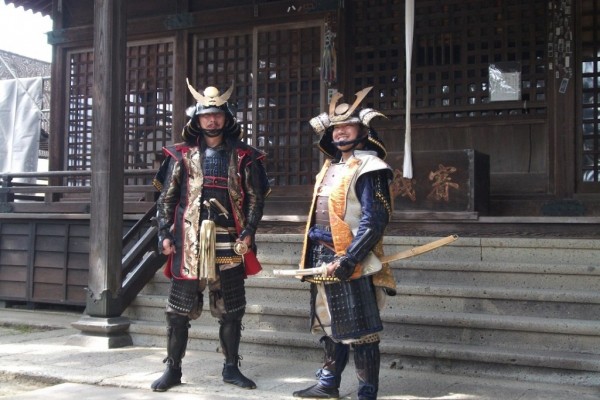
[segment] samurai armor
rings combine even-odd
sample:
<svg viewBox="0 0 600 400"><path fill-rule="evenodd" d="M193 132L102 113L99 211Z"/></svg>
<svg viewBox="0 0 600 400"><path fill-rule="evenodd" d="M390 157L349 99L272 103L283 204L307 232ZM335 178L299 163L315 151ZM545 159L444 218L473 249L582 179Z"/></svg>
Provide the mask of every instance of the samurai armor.
<svg viewBox="0 0 600 400"><path fill-rule="evenodd" d="M370 277L363 277L355 280L337 282L324 285L331 316L332 337L339 340L345 339L356 338L383 330L382 322L379 314L374 287Z"/></svg>

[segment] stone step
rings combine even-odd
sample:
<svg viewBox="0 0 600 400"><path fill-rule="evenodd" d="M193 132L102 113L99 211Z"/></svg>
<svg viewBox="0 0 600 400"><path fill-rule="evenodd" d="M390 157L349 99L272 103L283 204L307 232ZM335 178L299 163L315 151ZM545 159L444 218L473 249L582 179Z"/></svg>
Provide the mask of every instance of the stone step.
<svg viewBox="0 0 600 400"><path fill-rule="evenodd" d="M593 290L559 288L555 289L542 289L512 285L504 287L472 285L474 279L452 284L440 284L429 282L413 282L409 279L399 279L398 296L387 297L387 307L400 310L410 309L428 311L488 313L495 315L520 315L536 317L559 318L563 316L573 319L595 319L600 311L600 292ZM260 275L251 277L246 280L246 291L249 304L268 305L280 302L295 303L305 307L309 301L309 284L294 278L274 278L266 268ZM150 295L167 296L170 283L158 272L153 281L147 285L140 295ZM503 278L486 282L489 285L505 284Z"/></svg>
<svg viewBox="0 0 600 400"><path fill-rule="evenodd" d="M495 345L516 349L548 349L592 353L600 352L600 322L596 321L555 318L539 318L514 315L497 315L449 312L423 312L419 310L399 310L387 308L381 313L385 329L383 336L399 340L417 340L425 342L464 344L483 346ZM280 302L270 305L258 304L249 302L244 319L244 325L250 329L287 333L307 332L309 328L309 318L308 307L301 304ZM142 320L165 324L164 309L166 298L159 296L139 296L124 315L134 320ZM213 326L216 330L218 325L215 319L210 316L210 310L205 306L200 321L203 326Z"/></svg>
<svg viewBox="0 0 600 400"><path fill-rule="evenodd" d="M480 376L515 376L515 378L541 381L546 380L556 383L597 385L600 380L600 358L595 354L579 353L567 351L524 349L513 350L492 345L486 346L393 339L383 334L380 346L382 365L396 369L411 368L425 370L446 370L453 373L476 374ZM316 370L322 361L322 351L317 336L301 332L279 332L246 328L242 333L240 355L253 354L295 360L314 361ZM164 324L154 322L133 320L130 329L135 346L165 347L166 331ZM190 331L188 349L220 352L218 337L218 329L212 326L202 325L198 322L193 322Z"/></svg>
<svg viewBox="0 0 600 400"><path fill-rule="evenodd" d="M385 337L400 340L410 340L431 343L464 344L485 347L493 346L510 350L517 353L524 350L579 352L588 354L600 353L600 322L564 319L537 318L513 316L496 316L484 314L460 313L427 313L405 311L392 313L382 312L385 329Z"/></svg>
<svg viewBox="0 0 600 400"><path fill-rule="evenodd" d="M563 291L543 289L515 289L503 287L474 287L463 285L428 285L402 284L397 287L401 294L410 295L432 296L441 297L460 297L486 299L504 299L536 301L542 301L556 303L579 303L600 304L600 293L593 291L585 291L567 290Z"/></svg>
<svg viewBox="0 0 600 400"><path fill-rule="evenodd" d="M382 361L398 369L408 367L468 374L487 375L577 384L600 383L600 324L597 317L600 310L600 268L595 267L600 256L600 242L592 240L485 238L461 238L456 242L417 257L396 261L391 264L398 281L398 296L387 298L387 306L382 312ZM273 277L273 269L296 269L302 246L302 234L259 235L257 240L263 272L247 279L246 286L248 304L244 324L241 353L314 361L317 369L323 358L317 338L308 333L309 285L294 278ZM166 329L164 313L169 283L160 270L125 313L133 322L130 330L135 344L164 347ZM218 352L218 324L205 305L202 317L192 323L189 347ZM383 243L387 255L431 242L438 238L386 237Z"/></svg>
<svg viewBox="0 0 600 400"><path fill-rule="evenodd" d="M436 286L432 285L426 286L421 285L399 284L398 289L398 294L389 302L395 310L418 310L425 313L440 311L459 313L483 313L493 315L516 315L525 317L558 318L566 316L574 320L596 320L600 312L600 293L594 292L562 292L543 290L536 290L496 288L475 288L462 286L440 285Z"/></svg>
<svg viewBox="0 0 600 400"><path fill-rule="evenodd" d="M454 242L409 260L430 261L488 262L515 263L531 263L557 265L569 265L573 264L595 266L600 258L600 242L592 239L497 238L496 238L461 237ZM258 234L256 240L259 247L258 258L266 264L297 265L302 249L302 234L280 234L274 235ZM383 241L385 254L389 255L434 241L441 237L422 237L386 236Z"/></svg>
<svg viewBox="0 0 600 400"><path fill-rule="evenodd" d="M467 285L475 287L497 286L501 282L502 286L514 289L554 289L560 291L595 291L600 285L600 268L588 265L525 263L486 262L459 262L449 261L441 262L413 260L394 263L392 267L397 281L403 284L407 283L459 285Z"/></svg>
<svg viewBox="0 0 600 400"><path fill-rule="evenodd" d="M274 330L285 332L299 332L308 330L309 318L308 302L302 304L288 303L280 301L270 305L256 303L248 299L245 316L243 320L245 326L253 329ZM123 315L133 320L155 322L165 324L165 308L167 301L166 296L146 295L138 295L132 304L125 311ZM211 316L209 306L205 302L200 320L202 325L213 326L218 327L217 320Z"/></svg>
<svg viewBox="0 0 600 400"><path fill-rule="evenodd" d="M571 384L597 387L600 383L599 357L595 354L579 353L549 350L545 351L526 349L516 352L512 350L491 346L475 346L455 344L431 343L425 343L418 341L396 341L387 345L382 342L382 349L390 353L399 355L389 366L401 370L406 368L433 371L470 376L479 376L498 377L520 381L553 382L559 384Z"/></svg>
<svg viewBox="0 0 600 400"><path fill-rule="evenodd" d="M317 364L322 358L322 350L317 337L305 332L287 332L268 330L264 330L248 328L244 319L245 328L242 332L240 355L253 354L262 356L284 358L292 360L314 360ZM207 315L208 319L203 316L198 321L192 321L188 341L188 349L195 350L220 352L218 333L219 329L215 319ZM153 321L146 321L132 320L129 330L132 337L134 346L165 347L166 339L166 331L165 324Z"/></svg>

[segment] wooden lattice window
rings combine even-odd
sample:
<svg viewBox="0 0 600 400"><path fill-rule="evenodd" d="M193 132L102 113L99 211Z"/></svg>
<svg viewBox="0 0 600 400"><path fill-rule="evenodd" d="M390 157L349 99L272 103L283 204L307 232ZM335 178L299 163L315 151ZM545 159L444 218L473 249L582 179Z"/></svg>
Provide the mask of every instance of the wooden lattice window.
<svg viewBox="0 0 600 400"><path fill-rule="evenodd" d="M319 152L312 142L315 138L308 123L311 118L319 113L321 89L319 72L321 44L321 26L308 26L299 28L278 27L241 34L225 34L215 37L195 37L195 86L200 89L211 84L224 91L234 81L236 89L231 99L237 110L237 117L245 132L245 141L266 151L268 155L268 173L273 185L280 186L310 184L319 167Z"/></svg>
<svg viewBox="0 0 600 400"><path fill-rule="evenodd" d="M252 33L241 33L239 34L228 34L220 36L202 37L198 36L194 37L195 47L193 64L194 68L193 78L189 81L197 90L201 91L208 86L216 86L222 93L234 83L234 91L229 102L233 107L244 134L245 140L250 144L255 143L252 127Z"/></svg>
<svg viewBox="0 0 600 400"><path fill-rule="evenodd" d="M544 114L546 110L546 44L547 26L546 21L547 3L542 0L524 1L520 0L474 1L422 0L415 3L415 22L412 71L412 116L417 119L444 119L503 116L530 113ZM383 0L355 1L355 25L351 35L356 42L354 49L355 66L353 84L356 90L373 85L376 90L369 98L376 107L392 117L402 115L405 107L404 2L391 2ZM521 80L521 101L505 102L490 102L488 69L492 63L513 62L520 64Z"/></svg>
<svg viewBox="0 0 600 400"><path fill-rule="evenodd" d="M270 164L269 174L276 186L299 185L310 184L319 168L319 150L313 143L316 138L308 122L313 117L319 114L321 93L320 77L321 27L308 27L306 28L262 31L258 33L258 44L257 105L257 129L260 143L269 154Z"/></svg>
<svg viewBox="0 0 600 400"><path fill-rule="evenodd" d="M171 140L172 110L173 42L148 44L130 44L127 48L126 73L126 90L125 133L124 138L125 152L124 169L144 169L153 168L157 153ZM69 99L67 124L66 169L71 171L90 170L92 150L92 115L93 51L80 51L69 54ZM70 183L74 184L89 184L89 178L77 178ZM129 184L136 183L130 179Z"/></svg>
<svg viewBox="0 0 600 400"><path fill-rule="evenodd" d="M162 148L171 140L172 109L173 51L173 43L169 41L164 43L129 45L127 49L126 110L125 169L147 169L156 167L155 161Z"/></svg>
<svg viewBox="0 0 600 400"><path fill-rule="evenodd" d="M71 171L82 171L91 169L92 127L92 88L93 66L93 52L89 51L71 53L69 59L69 95L67 125L66 152L66 170ZM75 185L84 185L89 184L89 178L76 178L69 182Z"/></svg>
<svg viewBox="0 0 600 400"><path fill-rule="evenodd" d="M579 180L585 184L595 184L597 191L597 185L600 181L600 31L600 2L592 0L583 0L579 27L581 40L581 93L580 100L581 118L580 122L581 130L579 153L581 162Z"/></svg>

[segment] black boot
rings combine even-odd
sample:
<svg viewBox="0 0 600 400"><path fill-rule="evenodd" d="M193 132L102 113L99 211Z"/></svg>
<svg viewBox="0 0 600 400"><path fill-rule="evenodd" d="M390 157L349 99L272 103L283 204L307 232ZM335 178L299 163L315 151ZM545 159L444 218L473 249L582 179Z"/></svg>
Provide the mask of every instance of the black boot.
<svg viewBox="0 0 600 400"><path fill-rule="evenodd" d="M242 325L240 320L228 321L226 318L219 321L220 325L219 334L220 341L225 361L222 373L224 383L232 384L245 389L255 389L257 384L243 375L239 369L240 361L243 358L238 354L241 335Z"/></svg>
<svg viewBox="0 0 600 400"><path fill-rule="evenodd" d="M356 373L359 382L358 395L358 400L373 400L377 399L378 387L379 379L380 359L379 342L364 344L354 346L354 358Z"/></svg>
<svg viewBox="0 0 600 400"><path fill-rule="evenodd" d="M308 388L294 392L293 397L308 398L331 398L335 399L339 398L339 389L341 382L342 373L348 361L349 353L349 345L334 342L330 337L325 336L320 339L324 349L324 365L317 373L318 383Z"/></svg>
<svg viewBox="0 0 600 400"><path fill-rule="evenodd" d="M174 386L181 384L182 371L181 370L182 359L184 356L187 345L189 325L189 317L176 314L167 313L167 357L162 361L167 364L167 368L161 377L154 381L151 386L153 391L163 392Z"/></svg>

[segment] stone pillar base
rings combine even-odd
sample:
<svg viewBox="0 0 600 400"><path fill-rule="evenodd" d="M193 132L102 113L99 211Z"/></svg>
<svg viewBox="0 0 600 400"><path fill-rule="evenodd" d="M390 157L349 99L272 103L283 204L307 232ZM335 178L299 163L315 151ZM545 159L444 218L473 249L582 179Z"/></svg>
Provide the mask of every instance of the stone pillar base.
<svg viewBox="0 0 600 400"><path fill-rule="evenodd" d="M132 339L128 332L130 322L128 318L124 317L104 318L98 317L84 316L78 321L71 324L74 328L79 329L82 333L71 336L67 342L67 344L71 345L103 349L119 348L133 345Z"/></svg>

